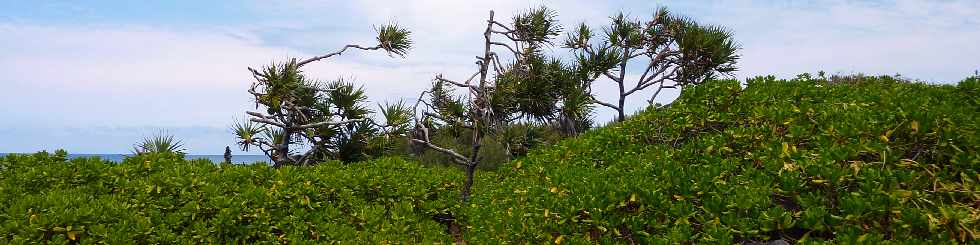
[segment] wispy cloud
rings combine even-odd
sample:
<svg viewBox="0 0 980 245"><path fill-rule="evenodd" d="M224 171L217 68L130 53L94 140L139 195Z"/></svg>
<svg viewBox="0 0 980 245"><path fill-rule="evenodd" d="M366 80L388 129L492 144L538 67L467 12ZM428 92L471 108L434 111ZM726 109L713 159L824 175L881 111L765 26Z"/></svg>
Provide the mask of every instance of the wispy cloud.
<svg viewBox="0 0 980 245"><path fill-rule="evenodd" d="M980 46L975 44L980 38L980 2L965 0L935 1L754 1L750 0L698 2L690 1L501 1L483 2L440 0L433 1L300 1L279 2L247 1L214 3L178 2L124 5L82 2L0 2L0 73L4 96L0 96L1 126L0 137L7 142L29 136L12 132L65 131L49 139L50 145L117 152L130 146L119 142L90 149L92 135L69 131L64 128L126 128L115 135L131 137L133 129L204 127L218 133L253 104L245 91L252 80L246 69L293 57L307 57L332 51L348 43L372 44L374 25L395 21L411 29L416 45L406 59L388 57L382 53L353 53L307 66L306 74L324 80L353 76L363 84L373 102L413 98L440 72L448 77L466 77L473 69L474 56L482 52L481 39L487 13L493 8L498 19L509 19L514 13L544 4L558 11L562 24L569 28L582 22L599 27L620 10L643 19L662 5L706 23L722 25L735 31L737 40L742 44L739 78L773 74L783 77L820 70L845 73L896 74L937 82L955 82L980 68ZM191 146L230 145L233 138L194 138L201 132L183 135ZM27 151L36 145L11 143L0 146L0 151ZM649 95L643 93L626 103L632 108L641 108ZM601 97L612 98L611 86L597 89ZM599 121L611 118L609 111L599 111ZM677 95L676 91L663 97L666 101ZM556 47L553 51L560 55L566 51Z"/></svg>

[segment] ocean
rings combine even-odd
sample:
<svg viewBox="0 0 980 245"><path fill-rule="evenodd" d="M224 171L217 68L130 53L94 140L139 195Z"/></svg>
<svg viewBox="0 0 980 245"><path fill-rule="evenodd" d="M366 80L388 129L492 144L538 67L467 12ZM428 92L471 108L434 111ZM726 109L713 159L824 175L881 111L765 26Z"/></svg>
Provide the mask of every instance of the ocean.
<svg viewBox="0 0 980 245"><path fill-rule="evenodd" d="M82 158L90 158L94 157L115 162L121 162L126 156L130 156L133 154L68 154L69 159ZM269 158L264 155L232 155L232 163L245 164L249 164L261 161L264 162L271 162ZM185 155L185 159L191 160L192 159L208 159L215 163L219 163L224 161L224 155L189 155ZM4 156L12 153L0 153L0 157Z"/></svg>

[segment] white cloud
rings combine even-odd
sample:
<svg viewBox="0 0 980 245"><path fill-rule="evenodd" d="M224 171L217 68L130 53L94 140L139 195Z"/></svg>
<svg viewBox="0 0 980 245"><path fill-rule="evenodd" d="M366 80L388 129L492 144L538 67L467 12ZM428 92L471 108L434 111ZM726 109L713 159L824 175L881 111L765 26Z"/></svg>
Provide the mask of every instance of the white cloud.
<svg viewBox="0 0 980 245"><path fill-rule="evenodd" d="M980 37L980 29L976 28L980 22L975 18L980 10L980 1L911 1L905 0L893 2L867 2L845 1L789 2L779 4L757 1L740 1L713 5L707 15L697 17L708 22L724 25L735 31L737 40L743 44L740 77L773 74L786 77L805 72L815 72L819 70L844 73L899 74L928 81L954 83L970 74L979 67L976 57L980 56L980 47L974 44Z"/></svg>
<svg viewBox="0 0 980 245"><path fill-rule="evenodd" d="M0 98L7 114L19 119L53 124L74 123L112 126L123 125L166 125L170 126L215 125L227 121L248 103L245 91L251 78L245 68L250 65L265 64L273 58L296 52L287 49L261 47L254 42L223 33L202 31L182 32L130 26L45 26L0 24L0 32L13 37L0 41L0 68L5 75L0 81L11 96Z"/></svg>
<svg viewBox="0 0 980 245"><path fill-rule="evenodd" d="M482 32L489 9L495 10L497 19L509 19L514 13L544 4L556 10L566 29L584 21L597 28L620 10L642 18L662 5L707 23L723 25L734 30L743 47L738 78L772 74L784 77L821 70L847 73L896 74L940 82L955 82L978 69L980 26L980 1L923 1L901 0L893 2L817 1L724 1L700 2L676 1L665 3L638 1L616 2L588 1L390 1L370 0L366 1L299 1L256 4L256 25L206 28L207 23L181 29L148 25L28 24L14 20L0 20L0 74L4 96L0 96L1 126L10 129L56 129L71 125L78 127L196 127L223 128L252 104L245 91L252 79L244 67L264 65L288 57L306 57L332 51L348 43L373 43L372 25L395 21L413 31L415 46L406 59L391 58L381 53L353 52L305 67L305 72L319 79L328 80L351 75L363 83L371 100L378 102L414 98L440 72L451 78L464 78L473 71L474 56L482 52ZM631 96L628 112L640 108L652 91ZM598 81L609 86L596 88L601 98L614 99L613 83ZM601 110L599 121L611 119L611 111ZM674 90L663 96L664 102L677 95ZM9 131L0 132L0 139L10 135Z"/></svg>

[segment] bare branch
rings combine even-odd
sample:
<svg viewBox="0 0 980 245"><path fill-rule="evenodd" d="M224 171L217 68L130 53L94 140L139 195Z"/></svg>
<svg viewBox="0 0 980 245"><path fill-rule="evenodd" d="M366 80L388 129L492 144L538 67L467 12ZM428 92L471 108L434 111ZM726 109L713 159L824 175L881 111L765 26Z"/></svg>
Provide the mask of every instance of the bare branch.
<svg viewBox="0 0 980 245"><path fill-rule="evenodd" d="M294 127L294 129L305 129L318 127L332 125L336 125L347 124L357 122L363 122L369 120L366 118L362 118L358 119L354 119L339 121L327 121L307 124Z"/></svg>
<svg viewBox="0 0 980 245"><path fill-rule="evenodd" d="M464 166L470 166L473 164L467 160L468 158L452 150L440 147L433 144L427 141L422 140L418 139L412 139L413 142L421 144L429 148L448 155L453 158L455 162Z"/></svg>
<svg viewBox="0 0 980 245"><path fill-rule="evenodd" d="M654 104L656 98L662 90L662 89L667 88L672 88L670 89L677 88L674 86L660 86L656 91L651 97L651 99L647 102L650 104Z"/></svg>
<svg viewBox="0 0 980 245"><path fill-rule="evenodd" d="M597 99L592 95L591 94L589 95L592 101L596 103L613 109L617 110L621 109L620 108L614 105L609 103L603 102Z"/></svg>
<svg viewBox="0 0 980 245"><path fill-rule="evenodd" d="M506 30L507 33L515 32L514 30L499 22L490 20L491 24L494 24ZM490 28L489 26L488 28Z"/></svg>
<svg viewBox="0 0 980 245"><path fill-rule="evenodd" d="M498 42L490 41L491 42L487 42L492 45L496 45L505 47L511 51L515 56L519 56L520 54L517 50L508 45L507 44Z"/></svg>
<svg viewBox="0 0 980 245"><path fill-rule="evenodd" d="M275 126L282 128L286 128L286 125L283 124L275 121L273 120L261 118L250 118L249 120L253 122L255 122L267 124Z"/></svg>
<svg viewBox="0 0 980 245"><path fill-rule="evenodd" d="M256 117L266 119L274 119L274 117L257 112L250 111L246 111L246 114Z"/></svg>
<svg viewBox="0 0 980 245"><path fill-rule="evenodd" d="M654 84L660 84L662 85L665 81L675 79L674 75L679 68L679 66L675 66L667 75L659 76L670 66L663 66L656 72L652 75L648 77L643 80L639 80L636 87L623 94L625 95L629 95L635 92L645 89L650 86ZM660 76L660 78L654 81L650 81L656 77ZM672 88L674 86L667 86Z"/></svg>
<svg viewBox="0 0 980 245"><path fill-rule="evenodd" d="M477 86L470 84L470 82L481 72L476 72L463 83L456 82L442 77L442 74L437 75L436 78L437 80L449 83L454 85L460 87L468 88L472 90L478 90Z"/></svg>
<svg viewBox="0 0 980 245"><path fill-rule="evenodd" d="M622 83L623 81L617 77L607 71L603 71L603 75L617 83Z"/></svg>
<svg viewBox="0 0 980 245"><path fill-rule="evenodd" d="M359 45L352 44L348 44L338 51L320 56L313 57L299 62L297 63L297 67L300 67L308 63L321 60L321 59L325 59L333 56L342 54L344 52L349 48L355 48L363 50L373 50L382 49L381 45L370 47L363 47Z"/></svg>
<svg viewBox="0 0 980 245"><path fill-rule="evenodd" d="M636 87L640 87L650 71L656 66L656 63L652 61L648 64L648 65L644 72L641 76L637 83Z"/></svg>

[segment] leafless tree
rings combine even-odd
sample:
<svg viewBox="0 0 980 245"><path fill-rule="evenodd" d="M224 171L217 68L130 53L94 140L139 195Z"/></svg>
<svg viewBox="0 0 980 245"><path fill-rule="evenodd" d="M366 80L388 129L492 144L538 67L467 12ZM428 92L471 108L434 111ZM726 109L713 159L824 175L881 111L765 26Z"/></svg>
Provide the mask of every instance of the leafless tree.
<svg viewBox="0 0 980 245"><path fill-rule="evenodd" d="M522 74L532 63L526 62L532 53L538 52L541 45L547 42L560 31L553 11L542 7L515 16L510 24L506 24L495 19L491 10L483 33L484 39L483 44L484 52L476 58L476 71L465 80L457 81L446 78L440 74L435 77L432 89L422 93L415 105L416 121L413 143L449 156L457 164L464 168L466 179L461 191L461 199L465 202L469 199L476 169L478 167L483 138L507 120L506 110L495 107L496 78L506 74ZM434 121L469 130L469 149L463 153L449 146L436 145L432 139ZM451 96L452 87L466 90L465 101ZM500 52L514 58L512 63L502 63ZM425 95L429 95L430 100L426 101Z"/></svg>

